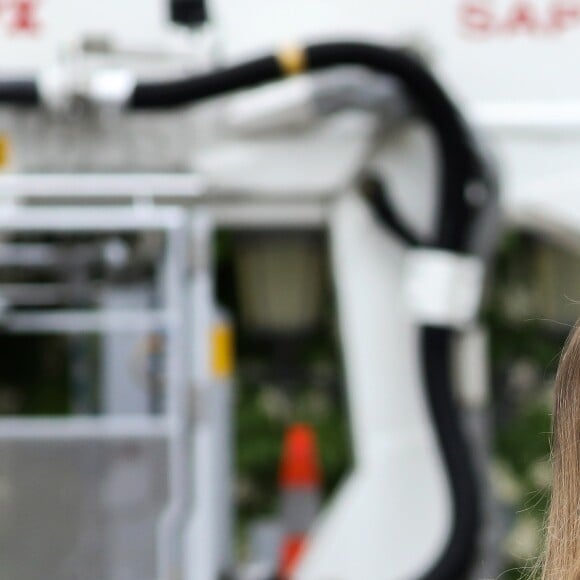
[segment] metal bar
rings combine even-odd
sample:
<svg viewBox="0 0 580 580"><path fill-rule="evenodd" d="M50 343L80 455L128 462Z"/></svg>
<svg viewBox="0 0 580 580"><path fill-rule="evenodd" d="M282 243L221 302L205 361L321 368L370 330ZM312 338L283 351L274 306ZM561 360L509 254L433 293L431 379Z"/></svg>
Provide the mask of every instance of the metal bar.
<svg viewBox="0 0 580 580"><path fill-rule="evenodd" d="M31 208L17 207L10 207L0 213L0 232L46 232L73 233L130 232L146 230L153 231L175 229L181 225L181 212L178 208L160 207L145 208L127 207L123 208L91 206L74 208L68 207Z"/></svg>
<svg viewBox="0 0 580 580"><path fill-rule="evenodd" d="M191 453L193 501L186 546L188 580L200 578L217 578L220 574L219 544L217 536L219 529L216 519L216 502L220 501L215 484L216 465L215 429L211 422L212 410L202 408L191 434ZM211 369L212 330L215 319L213 264L214 260L213 245L214 224L211 215L198 212L193 216L192 224L193 247L195 252L188 287L190 302L189 327L192 346L189 369L195 399L200 406L212 405L212 391L215 387Z"/></svg>
<svg viewBox="0 0 580 580"><path fill-rule="evenodd" d="M182 174L25 174L6 175L0 178L0 197L4 198L19 197L50 198L68 196L78 199L83 197L100 198L106 199L126 196L133 197L174 197L195 198L204 195L207 190L207 185L202 177L196 174Z"/></svg>
<svg viewBox="0 0 580 580"><path fill-rule="evenodd" d="M0 247L0 266L5 267L19 266L32 267L39 267L52 266L58 264L60 257L60 252L52 246L47 244L3 243Z"/></svg>
<svg viewBox="0 0 580 580"><path fill-rule="evenodd" d="M154 200L152 204L145 207L133 204L133 200L126 200L126 204L122 199L108 200L120 204L115 207L143 211L150 209L158 212L158 208L175 207L187 207L207 213L212 219L217 227L248 229L264 229L276 227L293 229L312 228L325 228L328 222L329 208L329 201L324 199L316 198L293 202L269 198L253 199L242 198L235 200L209 202L207 196L193 201L168 197ZM49 204L32 206L38 209L55 207ZM67 199L67 203L75 205L79 200ZM102 205L95 207L101 210L110 206ZM99 200L91 200L95 203Z"/></svg>
<svg viewBox="0 0 580 580"><path fill-rule="evenodd" d="M0 176L0 199L4 200L8 209L22 201L32 205L49 206L53 205L80 206L91 204L98 206L111 203L120 204L205 205L228 206L232 208L277 207L282 211L284 206L317 205L335 198L337 194L336 190L323 188L258 192L254 190L213 187L203 176L192 174L137 174L16 174Z"/></svg>
<svg viewBox="0 0 580 580"><path fill-rule="evenodd" d="M82 174L21 174L0 177L0 198L14 202L40 203L43 207L52 209L55 204L68 206L66 212L74 212L76 206L85 209L87 203L93 204L95 212L114 210L100 204L109 203L121 204L116 211L123 208L143 212L161 205L193 205L209 212L218 226L247 228L262 227L324 227L327 221L327 202L336 196L336 192L322 191L292 191L261 195L246 191L213 191L201 176L189 174ZM5 210L10 215L19 209L17 205L8 205ZM8 218L0 222L0 228L9 230ZM99 229L114 229L103 224Z"/></svg>
<svg viewBox="0 0 580 580"><path fill-rule="evenodd" d="M213 187L203 176L189 173L165 174L149 174L145 173L125 174L107 174L103 173L87 174L64 174L40 173L38 174L6 174L0 177L0 198L11 201L20 199L41 200L67 199L74 203L93 199L99 201L115 201L125 198L136 200L151 200L155 198L196 202L211 199L223 202L234 201L241 201L245 203L278 202L282 201L328 199L336 196L336 191L323 188L289 190L273 192L268 190L264 193L251 189L238 189Z"/></svg>
<svg viewBox="0 0 580 580"><path fill-rule="evenodd" d="M17 306L47 306L73 302L81 300L86 302L93 300L98 296L100 286L96 284L70 285L59 283L34 283L18 284L0 284L0 296L8 302L12 307Z"/></svg>
<svg viewBox="0 0 580 580"><path fill-rule="evenodd" d="M184 579L184 522L189 505L188 499L190 491L188 437L191 414L189 410L188 383L186 374L185 331L185 319L189 310L184 289L187 275L188 225L184 219L180 228L168 233L161 273L161 297L168 308L174 309L182 315L177 324L171 326L166 336L166 412L173 425L175 435L170 439L169 454L169 478L170 500L164 512L158 531L158 578Z"/></svg>
<svg viewBox="0 0 580 580"><path fill-rule="evenodd" d="M23 440L63 440L96 439L101 440L153 438L167 437L171 432L171 423L165 418L125 416L103 417L48 418L28 419L0 419L0 441Z"/></svg>
<svg viewBox="0 0 580 580"><path fill-rule="evenodd" d="M92 262L105 259L105 245L96 243L78 243L72 248L65 245L61 246L57 243L25 243L1 243L0 248L0 267L41 268L63 268L71 269L71 264L78 265L88 265Z"/></svg>
<svg viewBox="0 0 580 580"><path fill-rule="evenodd" d="M136 311L132 312L124 311L107 312L75 311L68 310L56 312L6 312L0 320L0 332L41 334L60 333L68 334L93 332L97 333L108 332L151 332L170 328L179 323L180 315L170 310L154 311Z"/></svg>
<svg viewBox="0 0 580 580"><path fill-rule="evenodd" d="M290 229L319 228L326 228L329 212L328 203L318 200L313 200L308 202L282 203L265 200L254 204L238 202L232 202L220 204L203 204L199 207L210 215L217 227L222 227L249 230L260 229L268 229L277 227Z"/></svg>

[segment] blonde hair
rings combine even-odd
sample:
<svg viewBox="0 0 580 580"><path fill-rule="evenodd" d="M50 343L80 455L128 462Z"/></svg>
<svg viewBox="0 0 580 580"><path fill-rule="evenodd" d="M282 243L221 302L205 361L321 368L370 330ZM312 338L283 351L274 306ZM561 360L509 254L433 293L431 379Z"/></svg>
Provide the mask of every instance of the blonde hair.
<svg viewBox="0 0 580 580"><path fill-rule="evenodd" d="M546 548L544 558L542 576L542 580L580 580L580 328L578 324L569 337L561 358L556 380L553 422L552 456L553 470L553 480L552 495L546 531Z"/></svg>

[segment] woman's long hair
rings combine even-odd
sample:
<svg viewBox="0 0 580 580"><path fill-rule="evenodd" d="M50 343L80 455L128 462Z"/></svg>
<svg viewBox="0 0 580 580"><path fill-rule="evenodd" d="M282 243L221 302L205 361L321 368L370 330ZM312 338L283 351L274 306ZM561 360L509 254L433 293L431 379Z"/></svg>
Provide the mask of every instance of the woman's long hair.
<svg viewBox="0 0 580 580"><path fill-rule="evenodd" d="M546 548L543 566L542 580L580 580L580 328L578 324L571 334L564 349L557 374L556 383L553 422L552 458L553 464L553 479L552 496L546 532Z"/></svg>

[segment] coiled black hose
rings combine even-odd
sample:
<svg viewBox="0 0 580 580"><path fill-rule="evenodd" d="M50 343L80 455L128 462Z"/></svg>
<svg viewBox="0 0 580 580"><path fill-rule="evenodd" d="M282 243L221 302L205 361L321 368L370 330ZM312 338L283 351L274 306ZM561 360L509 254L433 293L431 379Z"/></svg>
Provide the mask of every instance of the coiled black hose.
<svg viewBox="0 0 580 580"><path fill-rule="evenodd" d="M279 56L268 56L211 73L167 81L138 83L126 106L133 110L161 110L193 104L197 102L277 80L289 73L312 71L347 65L357 65L396 78L413 100L419 114L433 130L439 149L441 167L439 189L439 202L436 231L428 246L457 252L468 252L472 226L481 208L472 206L464 193L471 182L485 180L485 170L471 136L461 116L441 86L418 59L403 50L362 43L339 42L313 45L291 55L290 62ZM449 329L425 327L421 331L421 345L427 398L452 489L454 516L452 530L443 553L421 580L458 580L465 576L473 559L477 541L480 515L476 480L454 400L450 358L453 332ZM37 105L40 100L38 90L33 82L0 83L0 102L21 105ZM411 233L407 232L407 243L412 241ZM392 221L395 215L382 214Z"/></svg>

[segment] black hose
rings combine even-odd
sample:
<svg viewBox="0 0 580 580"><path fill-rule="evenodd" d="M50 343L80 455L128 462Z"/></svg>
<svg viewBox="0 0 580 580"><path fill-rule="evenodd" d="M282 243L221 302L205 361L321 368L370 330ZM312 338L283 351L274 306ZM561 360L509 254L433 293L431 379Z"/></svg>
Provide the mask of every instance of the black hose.
<svg viewBox="0 0 580 580"><path fill-rule="evenodd" d="M407 245L411 247L417 247L422 245L420 238L402 218L394 206L388 192L387 186L375 175L365 175L361 182L361 188L365 198L373 210L375 215L385 227L395 234Z"/></svg>
<svg viewBox="0 0 580 580"><path fill-rule="evenodd" d="M274 56L267 56L242 64L200 76L193 76L170 81L152 82L142 82L137 85L128 104L129 108L143 110L165 109L195 104L200 101L232 92L249 88L281 78L280 66Z"/></svg>
<svg viewBox="0 0 580 580"><path fill-rule="evenodd" d="M422 580L457 580L467 577L474 562L480 522L479 490L467 443L462 429L459 411L453 395L452 382L452 345L454 333L446 328L422 327L420 335L423 369L430 412L437 428L440 445L444 452L452 493L455 514L452 533L447 542L446 549Z"/></svg>
<svg viewBox="0 0 580 580"><path fill-rule="evenodd" d="M41 100L36 82L29 80L0 80L0 104L4 104L22 107L36 107L40 105Z"/></svg>

